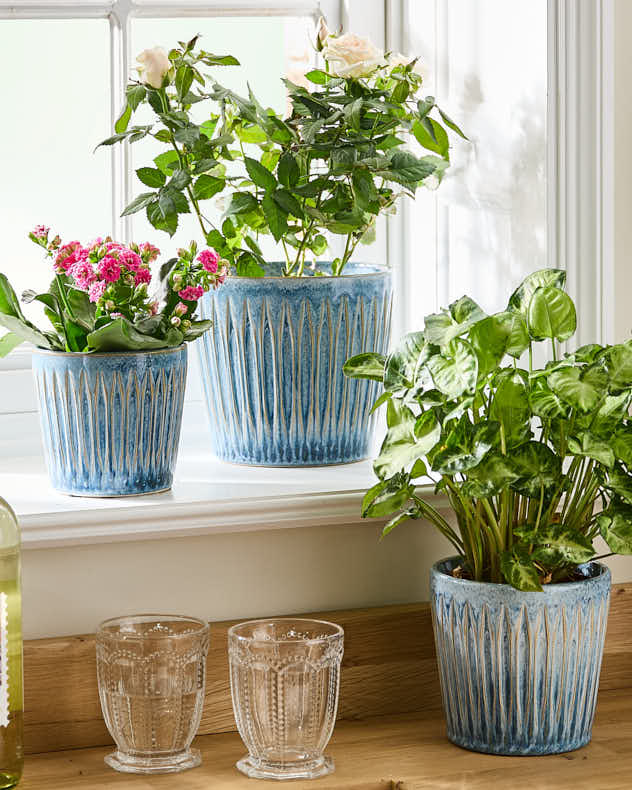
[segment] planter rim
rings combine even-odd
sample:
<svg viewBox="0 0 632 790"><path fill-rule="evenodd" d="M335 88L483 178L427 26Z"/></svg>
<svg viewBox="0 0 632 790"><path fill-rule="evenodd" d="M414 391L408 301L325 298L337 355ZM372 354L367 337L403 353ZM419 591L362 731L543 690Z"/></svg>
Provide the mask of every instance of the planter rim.
<svg viewBox="0 0 632 790"><path fill-rule="evenodd" d="M461 587L480 590L484 588L496 590L504 589L514 594L519 594L525 596L551 596L559 592L577 588L577 586L592 582L594 583L610 577L610 569L604 564L594 560L582 564L577 567L596 566L600 572L594 576L589 576L575 581L544 585L542 591L521 591L505 583L496 583L457 578L445 572L444 567L447 563L454 561L461 561L462 557L454 555L442 559L434 563L431 569L431 576L435 575L449 580L449 582Z"/></svg>
<svg viewBox="0 0 632 790"><path fill-rule="evenodd" d="M121 351L99 352L74 352L60 351L35 347L33 354L40 354L46 356L51 356L77 358L81 357L94 358L120 356L143 356L170 353L174 353L187 347L185 342L176 347L167 347L163 349L154 349L143 351Z"/></svg>
<svg viewBox="0 0 632 790"><path fill-rule="evenodd" d="M392 272L391 268L383 264L363 263L359 261L348 263L341 275L323 277L301 276L265 275L261 277L230 275L226 279L225 284L229 282L256 282L260 283L268 281L282 281L288 283L293 282L308 283L339 282L345 279L362 279L385 275ZM355 267L354 266L373 267L375 271L360 273L347 273L347 269ZM268 263L284 263L282 262L272 261Z"/></svg>

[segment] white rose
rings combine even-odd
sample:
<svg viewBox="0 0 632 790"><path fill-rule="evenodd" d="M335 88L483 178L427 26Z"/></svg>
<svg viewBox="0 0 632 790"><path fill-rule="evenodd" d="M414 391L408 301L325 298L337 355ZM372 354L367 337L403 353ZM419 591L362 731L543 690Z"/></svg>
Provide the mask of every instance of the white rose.
<svg viewBox="0 0 632 790"><path fill-rule="evenodd" d="M325 60L332 66L331 73L336 76L344 78L357 78L369 76L377 68L385 64L384 53L372 44L370 40L351 33L347 33L339 37L328 36L325 42L323 53Z"/></svg>
<svg viewBox="0 0 632 790"><path fill-rule="evenodd" d="M158 89L162 87L164 77L171 68L171 63L165 50L161 47L153 47L155 48L145 50L138 55L136 61L141 64L137 68L141 81L156 89Z"/></svg>
<svg viewBox="0 0 632 790"><path fill-rule="evenodd" d="M388 63L389 67L393 68L397 66L405 66L411 63L414 58L398 53L389 55ZM427 69L424 64L417 60L412 70L425 80L428 75Z"/></svg>

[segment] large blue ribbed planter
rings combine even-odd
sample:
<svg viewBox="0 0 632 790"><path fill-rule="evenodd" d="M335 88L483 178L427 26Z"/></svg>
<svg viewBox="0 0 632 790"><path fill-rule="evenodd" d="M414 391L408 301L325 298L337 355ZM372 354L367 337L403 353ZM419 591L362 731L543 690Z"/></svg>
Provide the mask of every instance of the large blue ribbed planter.
<svg viewBox="0 0 632 790"><path fill-rule="evenodd" d="M390 273L383 267L361 264L348 264L342 277L301 277L229 278L223 286L202 299L202 315L213 320L213 328L198 342L214 454L227 462L271 466L303 466L348 463L368 457L376 417L369 412L377 395L377 383L347 379L342 372L343 363L352 355L365 351L386 353L389 340L392 293Z"/></svg>
<svg viewBox="0 0 632 790"><path fill-rule="evenodd" d="M459 563L458 557L436 563L431 572L431 598L434 630L448 738L457 745L476 751L506 755L539 755L572 751L586 745L591 738L608 612L611 575L602 564L592 563L579 567L586 578L576 582L544 586L544 592L521 592L507 585L483 583L454 578L448 572Z"/></svg>
<svg viewBox="0 0 632 790"><path fill-rule="evenodd" d="M184 345L178 348L146 352L76 353L53 352L38 349L33 352L33 370L39 399L41 424L46 462L51 483L60 492L78 496L123 496L153 493L171 488L179 440L187 369L187 351Z"/></svg>

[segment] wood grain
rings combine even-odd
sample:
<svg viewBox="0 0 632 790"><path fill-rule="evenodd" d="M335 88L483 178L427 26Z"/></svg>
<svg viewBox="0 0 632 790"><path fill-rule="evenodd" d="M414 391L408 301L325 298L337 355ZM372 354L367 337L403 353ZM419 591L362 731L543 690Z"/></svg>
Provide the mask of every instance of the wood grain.
<svg viewBox="0 0 632 790"><path fill-rule="evenodd" d="M313 613L317 617L332 620L345 627L345 642L339 716L345 720L441 709L429 604L410 604L369 609ZM102 719L96 683L94 636L66 637L25 642L25 737L27 754L111 744L111 740ZM632 585L616 585L613 592L601 681L602 689L632 689ZM212 623L211 644L207 665L207 686L200 735L235 731L231 703L226 646L229 623Z"/></svg>
<svg viewBox="0 0 632 790"><path fill-rule="evenodd" d="M491 787L513 790L629 790L632 771L632 717L628 695L605 690L601 695L591 744L577 752L543 757L500 757L469 752L449 744L445 736L443 721L438 710L338 723L327 751L335 760L336 772L315 782L297 781L291 783L292 790L408 790L487 790ZM201 750L203 761L201 767L176 776L135 776L115 773L102 762L107 749L89 749L43 754L28 758L21 790L161 790L176 786L181 790L250 790L257 785L236 771L234 764L243 754L244 748L236 732L197 737L195 746Z"/></svg>

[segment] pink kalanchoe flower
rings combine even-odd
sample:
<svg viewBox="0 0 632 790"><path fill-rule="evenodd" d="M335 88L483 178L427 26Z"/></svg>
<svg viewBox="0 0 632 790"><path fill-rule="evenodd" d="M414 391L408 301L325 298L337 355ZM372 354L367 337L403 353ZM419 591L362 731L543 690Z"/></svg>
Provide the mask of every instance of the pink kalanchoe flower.
<svg viewBox="0 0 632 790"><path fill-rule="evenodd" d="M84 291L88 291L90 286L97 278L91 263L85 260L75 262L69 269L67 273L74 279L77 286Z"/></svg>
<svg viewBox="0 0 632 790"><path fill-rule="evenodd" d="M213 273L217 272L218 268L218 264L220 257L214 249L205 249L198 254L197 259L206 271Z"/></svg>
<svg viewBox="0 0 632 790"><path fill-rule="evenodd" d="M160 250L149 242L147 242L140 245L139 249L145 263L153 262L160 255Z"/></svg>
<svg viewBox="0 0 632 790"><path fill-rule="evenodd" d="M139 270L142 264L142 259L138 254L129 249L121 249L118 256L119 263L125 266L131 271L136 272Z"/></svg>
<svg viewBox="0 0 632 790"><path fill-rule="evenodd" d="M98 262L98 267L99 275L108 283L119 281L121 274L121 268L117 261L114 257L108 255Z"/></svg>
<svg viewBox="0 0 632 790"><path fill-rule="evenodd" d="M188 307L183 302L179 302L175 307L173 312L177 315L181 316L185 315L188 310Z"/></svg>
<svg viewBox="0 0 632 790"><path fill-rule="evenodd" d="M188 286L178 292L180 298L181 298L187 301L198 301L203 295L205 291L203 287L199 286Z"/></svg>
<svg viewBox="0 0 632 790"><path fill-rule="evenodd" d="M149 284L152 278L151 274L149 270L145 268L139 268L135 275L135 285L137 286L141 284Z"/></svg>
<svg viewBox="0 0 632 790"><path fill-rule="evenodd" d="M65 272L75 263L79 260L77 253L81 248L81 245L79 241L72 241L62 246L59 250L55 259L55 265L58 272Z"/></svg>
<svg viewBox="0 0 632 790"><path fill-rule="evenodd" d="M44 238L49 234L50 228L46 226L42 225L37 225L32 232L33 236L39 239Z"/></svg>
<svg viewBox="0 0 632 790"><path fill-rule="evenodd" d="M97 281L93 282L88 291L89 296L89 300L94 303L98 302L102 298L107 287L107 283L104 281Z"/></svg>
<svg viewBox="0 0 632 790"><path fill-rule="evenodd" d="M153 316L157 314L159 310L159 305L158 301L153 301L155 302L150 303L148 307L150 315Z"/></svg>

